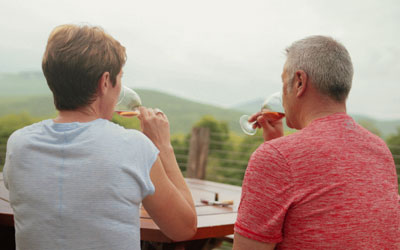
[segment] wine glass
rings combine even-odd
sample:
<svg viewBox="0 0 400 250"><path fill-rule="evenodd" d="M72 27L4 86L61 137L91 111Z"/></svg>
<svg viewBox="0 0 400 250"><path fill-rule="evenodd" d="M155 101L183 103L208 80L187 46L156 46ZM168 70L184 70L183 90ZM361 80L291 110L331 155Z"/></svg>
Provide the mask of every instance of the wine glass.
<svg viewBox="0 0 400 250"><path fill-rule="evenodd" d="M276 92L268 97L264 102L262 105L261 110L261 115L263 115L267 120L272 121L270 122L276 121L284 117L284 110L282 104L282 96L281 92ZM243 115L242 117L241 115L239 122L243 132L249 135L253 135L257 132L257 128L254 128L254 125L258 122L256 121L250 123L249 121L248 121L250 117L249 115Z"/></svg>
<svg viewBox="0 0 400 250"><path fill-rule="evenodd" d="M131 117L139 115L140 113L138 109L142 104L141 100L139 96L135 91L128 87L123 85L121 88L120 94L116 105L114 109L117 114L124 117Z"/></svg>

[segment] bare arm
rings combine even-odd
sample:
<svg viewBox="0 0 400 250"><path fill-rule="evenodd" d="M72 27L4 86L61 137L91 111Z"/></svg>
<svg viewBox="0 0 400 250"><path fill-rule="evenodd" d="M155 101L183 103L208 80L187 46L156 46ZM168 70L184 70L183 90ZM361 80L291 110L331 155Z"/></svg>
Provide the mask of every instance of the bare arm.
<svg viewBox="0 0 400 250"><path fill-rule="evenodd" d="M189 239L195 234L197 227L197 218L195 210L186 200L182 191L178 190L174 184L167 175L159 157L152 167L150 175L155 188L155 193L146 197L143 201L143 204L146 210L159 227L164 234L173 240L177 241L181 241Z"/></svg>
<svg viewBox="0 0 400 250"><path fill-rule="evenodd" d="M271 250L275 249L276 244L274 243L266 243L253 240L245 237L235 232L234 237L234 241L233 250L250 250L248 249L257 250Z"/></svg>
<svg viewBox="0 0 400 250"><path fill-rule="evenodd" d="M181 193L187 202L191 207L192 210L195 211L195 207L191 193L187 186L187 185L177 163L174 151L171 145L170 145L163 148L159 148L160 150L160 158L165 171L168 177L175 186Z"/></svg>
<svg viewBox="0 0 400 250"><path fill-rule="evenodd" d="M145 198L143 204L147 211L156 223L165 234L172 239L178 241L185 240L192 237L195 233L197 228L197 217L194 204L190 190L187 186L176 160L173 149L170 143L169 124L166 116L163 113L155 114L152 109L140 108L141 113L140 117L143 133L150 138L160 151L159 157L153 166L150 175L156 190L154 194Z"/></svg>

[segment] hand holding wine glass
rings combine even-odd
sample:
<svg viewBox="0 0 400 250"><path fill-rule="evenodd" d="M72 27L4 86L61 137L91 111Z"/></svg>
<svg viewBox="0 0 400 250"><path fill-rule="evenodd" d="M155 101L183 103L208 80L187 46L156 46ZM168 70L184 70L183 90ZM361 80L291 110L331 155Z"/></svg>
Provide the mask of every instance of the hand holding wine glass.
<svg viewBox="0 0 400 250"><path fill-rule="evenodd" d="M269 140L283 135L283 129L281 120L284 116L284 110L282 104L282 97L280 92L277 92L268 97L263 104L261 110L251 116L247 115L243 115L240 119L240 124L243 132L249 135L254 135L259 127L263 127L264 131L264 139Z"/></svg>
<svg viewBox="0 0 400 250"><path fill-rule="evenodd" d="M148 108L141 106L140 108L139 106L140 114L138 117L140 121L141 125L142 132L155 144L160 151L167 149L172 147L170 139L170 128L168 119L166 115L162 112L157 109Z"/></svg>

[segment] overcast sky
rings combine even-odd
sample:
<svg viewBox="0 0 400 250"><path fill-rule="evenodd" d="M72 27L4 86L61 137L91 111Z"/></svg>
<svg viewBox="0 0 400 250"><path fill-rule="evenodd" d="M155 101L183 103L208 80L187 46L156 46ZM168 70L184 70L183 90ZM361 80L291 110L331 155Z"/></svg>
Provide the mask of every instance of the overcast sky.
<svg viewBox="0 0 400 250"><path fill-rule="evenodd" d="M128 56L123 83L133 87L154 89L201 102L227 107L258 98L264 98L269 94L281 89L280 76L285 59L284 49L294 41L312 35L329 35L343 43L350 52L355 70L353 85L348 102L348 111L382 119L400 119L400 0L359 0L355 1L345 0L328 1L316 0L303 1L201 0L126 1L116 0L111 1L97 0L93 1L57 0L14 1L0 0L0 72L41 71L41 59L49 33L55 26L66 23L87 23L101 26L126 47Z"/></svg>

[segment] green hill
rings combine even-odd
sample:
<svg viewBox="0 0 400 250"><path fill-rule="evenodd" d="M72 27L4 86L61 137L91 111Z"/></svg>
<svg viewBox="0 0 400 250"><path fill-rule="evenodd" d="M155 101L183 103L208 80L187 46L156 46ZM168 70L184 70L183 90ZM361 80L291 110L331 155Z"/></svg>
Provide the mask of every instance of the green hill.
<svg viewBox="0 0 400 250"><path fill-rule="evenodd" d="M26 112L39 117L54 117L56 113L53 103L51 93L48 89L45 79L41 73L21 73L19 74L0 74L0 116L8 114ZM143 89L135 89L140 96L144 105L148 107L157 107L163 110L168 116L171 126L171 133L189 133L194 123L200 120L203 115L212 115L218 120L228 122L230 129L239 132L238 120L242 112L199 103L167 94L158 91Z"/></svg>
<svg viewBox="0 0 400 250"><path fill-rule="evenodd" d="M44 77L41 72L24 72L15 74L5 73L0 73L0 97L10 97L33 96L50 95L51 93L48 87Z"/></svg>
<svg viewBox="0 0 400 250"><path fill-rule="evenodd" d="M176 132L189 132L193 125L195 123L201 119L204 115L212 115L218 120L228 122L230 129L237 132L240 130L238 120L242 113L239 111L229 109L225 109L211 105L203 104L152 90L136 89L137 92L141 97L143 104L148 107L157 107L163 110L167 115L170 121L172 130Z"/></svg>
<svg viewBox="0 0 400 250"><path fill-rule="evenodd" d="M0 117L9 114L14 114L19 113L26 112L36 117L54 117L56 113L53 103L53 99L51 95L43 95L39 96L3 97L0 101Z"/></svg>
<svg viewBox="0 0 400 250"><path fill-rule="evenodd" d="M199 103L157 91L145 89L135 89L141 97L143 104L148 107L157 107L161 109L168 115L171 125L171 129L172 133L185 133L189 132L194 123L200 120L203 115L212 115L218 120L227 121L231 130L241 133L238 123L239 117L244 113L251 113L258 109L262 102L260 99L234 106L230 109L226 109L210 105ZM24 72L16 74L0 73L0 116L8 114L26 112L39 117L54 117L56 113L50 91L47 86L44 76L41 72ZM383 138L397 131L396 128L400 126L400 120L384 121L354 114L353 116L356 120L369 129L377 129Z"/></svg>

